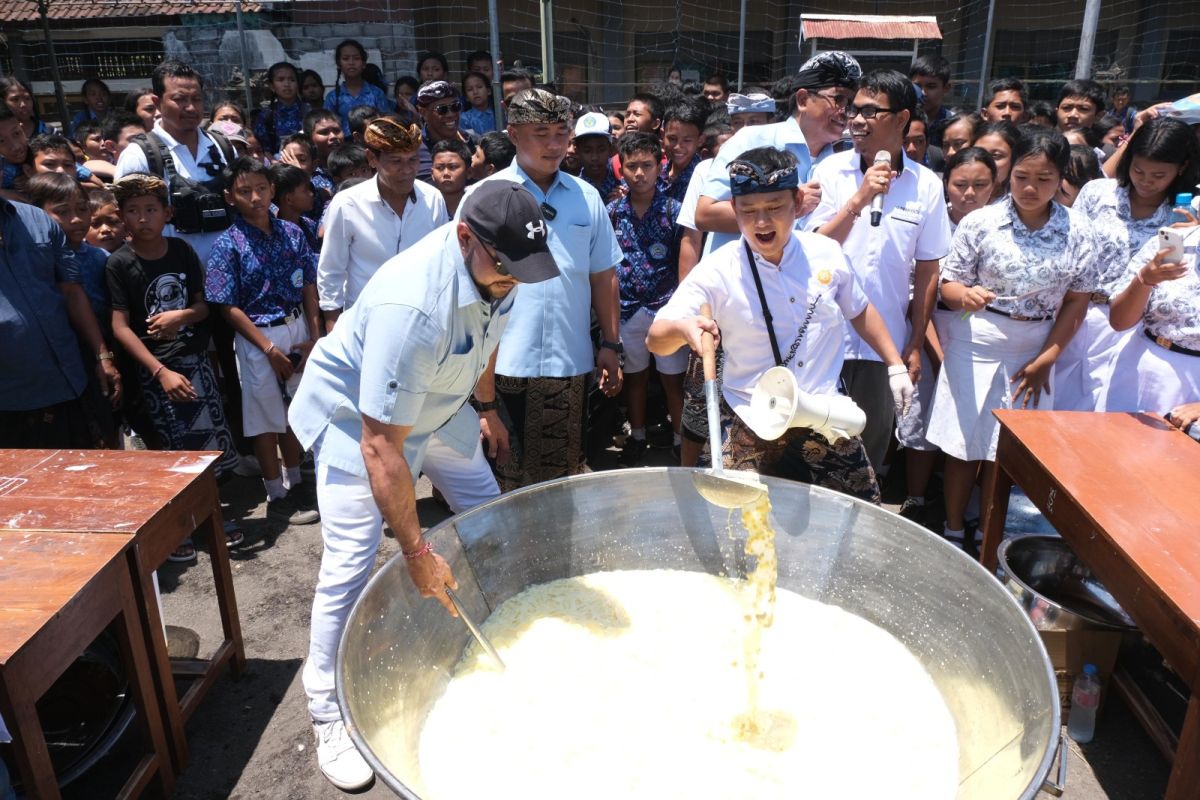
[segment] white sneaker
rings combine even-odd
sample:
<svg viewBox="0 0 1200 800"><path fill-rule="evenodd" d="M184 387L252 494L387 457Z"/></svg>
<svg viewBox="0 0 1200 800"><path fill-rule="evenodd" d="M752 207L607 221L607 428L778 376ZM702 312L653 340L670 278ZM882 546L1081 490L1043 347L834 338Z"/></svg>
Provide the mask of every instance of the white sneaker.
<svg viewBox="0 0 1200 800"><path fill-rule="evenodd" d="M326 778L335 786L342 790L351 791L360 789L370 784L374 777L373 771L356 748L346 730L344 722L341 719L329 722L314 722L313 727L316 740L319 767Z"/></svg>

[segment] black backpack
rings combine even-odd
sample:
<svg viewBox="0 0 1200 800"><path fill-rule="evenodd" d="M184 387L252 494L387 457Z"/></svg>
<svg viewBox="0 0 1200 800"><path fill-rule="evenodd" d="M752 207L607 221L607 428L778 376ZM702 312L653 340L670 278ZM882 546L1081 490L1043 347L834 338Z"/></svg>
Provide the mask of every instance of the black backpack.
<svg viewBox="0 0 1200 800"><path fill-rule="evenodd" d="M221 232L232 224L232 215L220 187L224 180L196 181L179 176L164 141L152 131L132 138L130 143L136 143L145 154L149 173L163 178L170 188L169 203L173 210L172 222L177 233L187 234ZM206 131L205 135L211 140L210 162L212 166L208 168L212 179L219 179L224 165L232 163L237 157L232 144L224 135L214 131Z"/></svg>

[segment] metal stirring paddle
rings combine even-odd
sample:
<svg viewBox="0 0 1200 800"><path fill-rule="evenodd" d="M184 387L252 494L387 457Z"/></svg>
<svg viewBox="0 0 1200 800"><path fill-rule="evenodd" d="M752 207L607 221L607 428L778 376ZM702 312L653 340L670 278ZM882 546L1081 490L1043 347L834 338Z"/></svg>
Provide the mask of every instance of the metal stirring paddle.
<svg viewBox="0 0 1200 800"><path fill-rule="evenodd" d="M464 606L460 601L456 594L450 587L446 585L445 590L456 610L470 632L483 649L491 656L502 671L506 670L506 666L494 647L467 613Z"/></svg>

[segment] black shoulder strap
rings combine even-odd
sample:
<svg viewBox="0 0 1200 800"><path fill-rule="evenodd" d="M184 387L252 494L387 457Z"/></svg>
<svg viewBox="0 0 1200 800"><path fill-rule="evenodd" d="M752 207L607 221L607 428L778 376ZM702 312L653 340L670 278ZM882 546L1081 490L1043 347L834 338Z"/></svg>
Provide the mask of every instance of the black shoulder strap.
<svg viewBox="0 0 1200 800"><path fill-rule="evenodd" d="M217 146L226 165L232 164L236 160L237 156L231 143L225 135L215 131L209 130L204 132Z"/></svg>
<svg viewBox="0 0 1200 800"><path fill-rule="evenodd" d="M768 305L762 283L758 272L754 255L747 242L743 238L743 244L762 309L764 319L769 337L773 355L777 366L783 366L784 362L778 344L773 324L773 318Z"/></svg>
<svg viewBox="0 0 1200 800"><path fill-rule="evenodd" d="M170 160L166 151L165 144L152 132L136 135L132 140L142 149L147 161L149 174L169 180L167 171Z"/></svg>

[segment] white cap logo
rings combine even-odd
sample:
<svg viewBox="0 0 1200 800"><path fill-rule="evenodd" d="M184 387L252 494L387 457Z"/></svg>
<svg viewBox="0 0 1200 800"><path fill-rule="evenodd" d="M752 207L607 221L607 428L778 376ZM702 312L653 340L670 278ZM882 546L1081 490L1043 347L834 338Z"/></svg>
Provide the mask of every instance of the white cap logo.
<svg viewBox="0 0 1200 800"><path fill-rule="evenodd" d="M539 220L536 224L533 222L527 222L526 226L528 239L535 240L539 234L543 237L546 235L545 225L544 221Z"/></svg>

